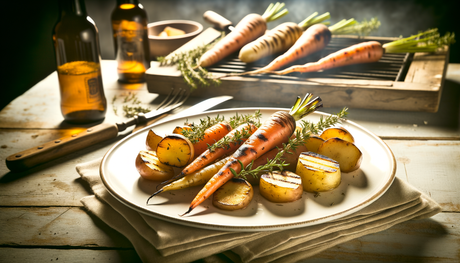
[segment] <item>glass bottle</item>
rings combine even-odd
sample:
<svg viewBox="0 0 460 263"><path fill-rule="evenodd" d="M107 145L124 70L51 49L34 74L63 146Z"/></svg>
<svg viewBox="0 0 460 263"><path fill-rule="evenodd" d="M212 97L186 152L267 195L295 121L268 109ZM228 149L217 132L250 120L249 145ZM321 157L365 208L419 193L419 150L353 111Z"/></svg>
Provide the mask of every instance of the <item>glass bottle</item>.
<svg viewBox="0 0 460 263"><path fill-rule="evenodd" d="M85 6L84 0L59 0L60 16L58 21L53 31L53 39L56 57L61 99L61 111L66 121L76 123L88 123L104 119L107 108L107 104L103 88L100 63L100 52L98 35L98 31L94 22L87 14Z"/></svg>
<svg viewBox="0 0 460 263"><path fill-rule="evenodd" d="M148 38L147 20L147 15L141 4L136 0L117 0L117 4L111 15L111 19L116 60L118 65L117 69L120 83L138 83L145 82L145 72L150 66L150 58Z"/></svg>

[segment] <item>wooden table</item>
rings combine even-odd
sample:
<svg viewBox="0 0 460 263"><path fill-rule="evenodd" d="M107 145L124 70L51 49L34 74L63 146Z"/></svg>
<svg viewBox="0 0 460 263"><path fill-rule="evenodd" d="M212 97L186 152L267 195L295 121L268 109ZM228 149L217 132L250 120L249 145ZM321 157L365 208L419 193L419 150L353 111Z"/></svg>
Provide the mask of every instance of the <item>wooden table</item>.
<svg viewBox="0 0 460 263"><path fill-rule="evenodd" d="M359 238L332 248L315 256L311 262L337 262L346 261L357 262L394 261L433 262L460 262L460 64L449 64L439 111L435 113L349 109L349 119L363 126L382 138L393 151L397 161L397 176L429 195L442 206L443 212L429 219L405 222L385 231ZM86 212L79 201L82 197L92 194L75 170L76 164L100 158L117 140L113 140L95 145L22 173L10 173L3 160L0 164L0 262L48 262L52 261L67 262L130 262L139 260L131 244L126 238ZM11 103L0 112L0 156L4 161L7 156L85 128L86 126L77 127L64 123L59 108L58 75L54 72ZM134 94L145 104L153 107L160 99L157 94L148 93L145 85L122 85L117 82L115 61L103 61L103 80L109 107L105 122L115 122L123 119L121 109L122 97L129 93ZM278 105L237 101L228 101L215 108L250 107L288 107L291 105ZM190 98L185 107L193 105L200 99ZM323 108L324 112L335 113L341 109ZM133 131L132 129L119 136L120 138ZM118 117L114 112L113 107L118 108ZM118 98L113 104L114 95Z"/></svg>

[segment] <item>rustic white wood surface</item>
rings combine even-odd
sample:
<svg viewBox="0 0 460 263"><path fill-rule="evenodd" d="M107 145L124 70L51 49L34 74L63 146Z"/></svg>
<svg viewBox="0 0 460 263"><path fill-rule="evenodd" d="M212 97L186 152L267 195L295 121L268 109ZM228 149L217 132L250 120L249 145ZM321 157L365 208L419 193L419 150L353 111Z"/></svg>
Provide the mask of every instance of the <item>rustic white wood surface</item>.
<svg viewBox="0 0 460 263"><path fill-rule="evenodd" d="M442 206L443 212L429 219L412 221L397 225L385 231L362 237L335 247L315 256L310 262L373 262L377 261L402 262L460 262L460 142L460 64L449 64L440 107L438 113L402 112L351 109L349 118L383 138L392 150L397 160L397 176L408 182L429 195ZM123 236L108 227L98 219L86 213L80 202L80 198L92 194L75 170L75 164L100 158L118 139L101 143L22 173L9 173L4 161L0 162L0 262L48 262L52 261L77 262L135 262L139 260L129 241ZM73 127L63 123L59 110L57 75L53 73L17 99L0 112L0 156L2 160L12 154L68 134L86 126ZM154 107L158 102L157 95L147 93L145 85L131 86L119 85L116 80L114 61L103 61L103 78L109 105L112 98L128 92L136 92L145 105ZM287 107L290 105L273 105L235 101L229 101L215 108L246 107ZM125 119L109 108L105 122L114 122ZM326 108L322 111L333 113L341 109ZM185 108L200 100L191 98ZM117 138L130 134L131 129Z"/></svg>

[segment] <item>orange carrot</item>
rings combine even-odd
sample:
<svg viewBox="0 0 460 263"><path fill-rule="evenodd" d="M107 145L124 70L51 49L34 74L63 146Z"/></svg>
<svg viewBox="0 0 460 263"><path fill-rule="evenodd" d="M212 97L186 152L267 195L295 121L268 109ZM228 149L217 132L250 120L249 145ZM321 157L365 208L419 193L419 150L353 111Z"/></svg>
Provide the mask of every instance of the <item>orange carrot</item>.
<svg viewBox="0 0 460 263"><path fill-rule="evenodd" d="M413 36L393 41L383 45L376 41L369 41L356 44L333 53L323 58L316 62L298 66L294 66L280 71L271 72L271 73L281 75L287 74L293 72L298 72L302 73L323 70L349 65L361 63L370 63L379 61L384 53L403 53L426 52L433 52L442 47L450 44L454 42L454 35L448 33L444 36L440 36L437 29L431 29Z"/></svg>
<svg viewBox="0 0 460 263"><path fill-rule="evenodd" d="M269 22L279 18L288 13L286 9L279 11L284 7L284 3L280 4L278 3L274 5L270 5L262 16L257 14L250 14L244 17L235 27L230 33L218 42L209 50L202 55L198 63L198 66L203 67L208 67L216 63L225 57L236 51L246 44L263 35L267 28L267 22Z"/></svg>
<svg viewBox="0 0 460 263"><path fill-rule="evenodd" d="M289 113L282 111L275 112L263 123L255 133L251 135L247 141L242 144L230 158L228 162L220 169L218 173L214 175L197 195L190 205L189 209L184 215L189 213L210 196L221 186L229 180L244 167L277 145L286 140L292 135L296 128L296 121L302 118L322 106L320 98L311 99L313 94L307 94L303 100L298 97L294 105Z"/></svg>
<svg viewBox="0 0 460 263"><path fill-rule="evenodd" d="M284 153L282 157L286 164L290 164L282 169L285 169L294 172L296 168L297 162L301 152L303 152L308 151L307 146L306 148L305 144L301 144L294 149ZM269 161L267 160L272 160L278 153L282 148L281 147L283 146L279 146L272 149L261 156L254 161L251 168L255 168L265 164Z"/></svg>
<svg viewBox="0 0 460 263"><path fill-rule="evenodd" d="M195 141L192 142L194 147L195 157L195 158L200 155L207 150L208 146L213 144L218 141L226 135L232 130L232 127L226 122L220 122L210 127L204 131L204 136Z"/></svg>
<svg viewBox="0 0 460 263"><path fill-rule="evenodd" d="M379 42L375 41L366 41L368 42L363 42L338 51L327 56L323 58L316 62L309 63L301 65L292 66L284 70L271 72L272 74L282 75L294 72L298 72L303 73L308 72L312 72L334 68L353 64L364 63L370 63L379 61L384 54L384 50Z"/></svg>
<svg viewBox="0 0 460 263"><path fill-rule="evenodd" d="M160 184L161 185L170 183L187 175L197 171L203 168L217 160L217 159L234 152L236 150L240 147L242 143L246 141L249 137L252 134L258 129L253 123L247 123L243 124L229 132L229 133L216 143L219 146L212 149L208 149L199 156L182 170L179 174L168 180Z"/></svg>

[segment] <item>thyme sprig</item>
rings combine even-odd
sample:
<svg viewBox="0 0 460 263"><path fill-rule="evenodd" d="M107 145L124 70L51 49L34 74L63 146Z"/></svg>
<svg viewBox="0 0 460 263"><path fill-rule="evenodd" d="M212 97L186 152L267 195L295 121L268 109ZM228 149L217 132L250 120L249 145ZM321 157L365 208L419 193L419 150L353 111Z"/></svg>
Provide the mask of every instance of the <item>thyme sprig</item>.
<svg viewBox="0 0 460 263"><path fill-rule="evenodd" d="M198 124L185 122L185 125L189 126L192 129L186 130L187 129L182 130L182 134L186 137L193 143L195 143L203 139L205 134L205 130L214 125L220 122L224 121L224 116L220 116L218 115L214 118L212 118L208 116L204 119L200 119L200 123Z"/></svg>
<svg viewBox="0 0 460 263"><path fill-rule="evenodd" d="M241 144L243 143L245 139L247 139L251 136L250 132L251 128L248 123L248 128L243 128L241 132L238 130L236 130L232 137L229 136L225 136L221 139L215 143L211 145L208 145L208 149L212 152L219 148L229 149L231 144Z"/></svg>
<svg viewBox="0 0 460 263"><path fill-rule="evenodd" d="M152 110L148 107L144 107L140 106L141 102L135 93L128 92L127 94L123 94L120 96L123 100L122 99L123 107L122 105L123 112L125 117L130 118L135 116L139 114L140 113L146 113L151 111ZM115 101L119 98L115 95L112 100L112 104L114 113L118 116L118 109L115 105Z"/></svg>
<svg viewBox="0 0 460 263"><path fill-rule="evenodd" d="M224 37L224 33L222 36L210 44L201 45L193 49L183 52L173 53L172 55L164 57L158 57L157 59L160 63L161 66L171 66L176 65L177 69L180 71L185 82L190 86L191 90L197 89L200 85L204 86L208 86L212 84L219 85L220 81L212 78L208 78L208 71L197 64L201 56L207 51L216 43Z"/></svg>
<svg viewBox="0 0 460 263"><path fill-rule="evenodd" d="M204 119L200 119L200 123L196 124L194 123L188 123L188 119L184 124L192 129L182 131L182 134L186 137L193 143L195 143L204 138L205 134L205 130L214 125L220 122L225 121L225 117L217 115L214 119L208 116ZM237 113L231 117L228 123L233 129L245 123L253 123L256 127L260 127L261 123L260 122L262 115L258 109L254 114L241 115ZM222 147L227 147L228 144L221 143ZM214 151L218 147L212 147ZM213 146L208 146L209 149Z"/></svg>
<svg viewBox="0 0 460 263"><path fill-rule="evenodd" d="M240 172L236 173L233 169L232 171L235 177L241 177L246 179L250 175L257 178L261 173L266 172L271 172L276 169L283 170L285 166L288 166L283 157L286 154L292 154L292 150L294 150L299 146L304 143L309 139L311 134L318 134L322 131L326 129L339 123L342 119L346 117L348 113L346 107L338 113L334 115L331 115L325 118L321 116L319 121L316 123L314 123L302 120L300 124L301 129L297 129L295 138L289 139L287 143L283 145L276 155L273 159L267 159L267 163L258 167L252 168L254 160L249 164L245 167L241 162L239 162L242 168Z"/></svg>
<svg viewBox="0 0 460 263"><path fill-rule="evenodd" d="M261 123L260 122L262 115L260 112L260 110L257 110L254 114L240 115L237 112L234 117L233 115L230 119L229 123L232 128L235 128L241 125L241 124L248 123L248 122L253 123L256 127L260 127Z"/></svg>

